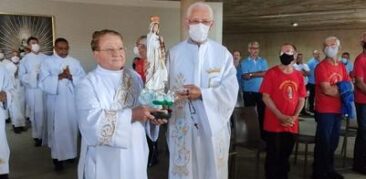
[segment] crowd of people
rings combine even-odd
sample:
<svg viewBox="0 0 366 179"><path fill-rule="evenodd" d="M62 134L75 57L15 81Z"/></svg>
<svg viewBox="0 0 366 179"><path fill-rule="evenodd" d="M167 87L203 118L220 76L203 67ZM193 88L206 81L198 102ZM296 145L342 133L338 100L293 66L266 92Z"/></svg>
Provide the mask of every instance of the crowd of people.
<svg viewBox="0 0 366 179"><path fill-rule="evenodd" d="M366 175L366 139L364 110L366 91L364 78L366 70L365 62L366 46L366 33L364 33L361 40L362 52L357 56L353 65L348 52L343 52L339 58L341 47L340 40L334 36L327 37L323 43L324 60L322 59L320 50L313 50L313 57L305 64L303 60L303 54L292 44L286 43L281 46L279 56L280 64L268 69L266 60L258 55L259 51L259 42L249 42L248 47L249 57L240 60L239 50L233 50L234 63L238 63L237 70L237 76L244 101L244 106L256 106L260 125L261 136L266 144L265 176L269 179L287 179L290 168L289 161L299 130L299 115L314 117L317 124L315 138L314 158L312 179L338 179L345 178L334 169L334 153L337 148L340 134L342 119L357 118L358 127L356 140L354 148L354 155L353 170ZM356 107L357 115L353 113L354 103Z"/></svg>
<svg viewBox="0 0 366 179"><path fill-rule="evenodd" d="M4 122L0 122L0 179L8 179L10 150L9 150L5 129L5 120L10 118L14 133L20 133L26 130L26 124L31 123L32 136L35 147L48 146L51 150L51 157L56 171L63 170L66 161L74 162L77 157L78 135L81 134L81 147L79 156L78 179L120 178L139 179L147 178L147 167L158 163L157 142L161 125L167 124L167 142L169 149L169 178L204 179L202 178L219 179L228 178L228 161L231 132L230 117L240 97L245 107L255 106L257 110L261 137L266 143L265 175L267 179L287 179L290 168L289 161L299 130L299 115L314 116L317 123L313 170L313 179L340 179L344 177L334 169L334 153L338 144L342 119L344 115L353 116L348 104L355 102L357 111L358 131L354 151L353 170L362 173L366 173L366 75L366 32L361 42L364 51L357 57L353 68L349 53L344 52L339 59L340 40L333 36L326 38L323 43L324 60L319 50L314 50L312 59L304 63L303 56L293 43L285 43L279 47L279 64L269 68L267 60L259 55L260 44L255 41L248 44L249 57L242 59L240 51L236 50L231 53L222 45L208 38L208 34L214 23L213 12L210 6L203 2L193 3L187 10L185 25L187 26L188 38L174 46L166 53L163 39L159 33L159 24L155 19L150 25L150 33L137 39L134 51L136 57L133 62L133 70L126 66L126 52L122 35L117 31L106 29L92 33L91 48L93 56L98 66L86 75L79 61L69 55L69 42L63 38L56 38L54 45L54 53L50 57L40 52L39 40L35 37L30 37L27 41L27 54L20 60L19 52L15 50L5 58L4 52L0 52L0 117ZM156 86L155 81L163 79L161 85L174 92L174 103L170 120L153 115L164 110L141 104L140 95L146 86ZM153 55L157 53L167 57L166 61L159 57ZM156 63L160 69L150 69ZM148 46L160 47L151 51Z"/></svg>

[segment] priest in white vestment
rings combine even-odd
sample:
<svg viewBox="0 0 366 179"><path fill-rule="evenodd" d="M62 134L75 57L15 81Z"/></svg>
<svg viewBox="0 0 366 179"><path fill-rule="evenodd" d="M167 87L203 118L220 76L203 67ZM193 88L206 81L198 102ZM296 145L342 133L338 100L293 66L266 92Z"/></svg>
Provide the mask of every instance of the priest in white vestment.
<svg viewBox="0 0 366 179"><path fill-rule="evenodd" d="M6 113L5 115L6 110L11 102L12 101L11 92L13 89L13 85L10 79L7 71L3 64L0 64L0 178L8 178L9 168L9 160L10 152L7 140L5 127Z"/></svg>
<svg viewBox="0 0 366 179"><path fill-rule="evenodd" d="M213 23L213 16L212 9L206 4L202 2L192 4L188 9L187 16L187 23L189 31L189 38L170 49L168 65L169 73L169 86L171 90L176 91L178 100L174 103L173 115L168 124L168 142L170 158L169 165L169 179L224 179L228 178L228 159L230 139L230 127L229 120L237 101L238 87L236 76L236 70L233 64L233 58L230 52L220 44L206 38Z"/></svg>
<svg viewBox="0 0 366 179"><path fill-rule="evenodd" d="M9 113L13 127L14 132L16 133L20 133L26 129L24 129L25 125L25 90L18 77L19 65L20 57L19 59L19 54L17 51L13 51L10 60L6 60L5 67L8 71L10 76L10 80L11 80L14 86L14 89L11 94L13 99L11 103L10 105L9 103Z"/></svg>
<svg viewBox="0 0 366 179"><path fill-rule="evenodd" d="M77 103L77 112L79 116L79 126L82 137L82 142L78 173L79 179L147 179L147 170L148 148L146 140L146 133L156 141L158 131L155 125L150 126L150 122L157 124L162 124L167 122L153 117L150 113L158 110L142 106L138 106L138 98L143 86L142 80L137 73L130 69L125 68L125 51L121 36L118 32L110 30L103 30L94 32L91 44L94 57L98 64L97 68L89 73L79 84L77 87L76 99Z"/></svg>
<svg viewBox="0 0 366 179"><path fill-rule="evenodd" d="M77 138L78 134L77 117L75 101L75 87L85 75L83 68L78 60L68 55L69 45L67 40L63 38L57 38L55 41L54 54L45 60L41 65L40 70L39 85L45 94L46 98L47 113L45 121L46 126L44 126L46 133L43 139L43 143L47 143L51 150L51 155L56 171L63 170L63 161L76 158L77 156Z"/></svg>
<svg viewBox="0 0 366 179"><path fill-rule="evenodd" d="M41 63L47 58L47 56L39 52L40 50L38 39L34 37L30 37L27 41L28 45L31 50L31 52L24 56L20 63L19 70L19 77L26 89L26 108L29 108L30 116L30 120L32 124L32 136L34 140L36 146L41 146L42 142L42 136L43 124L45 116L44 95L42 91L38 85L39 75Z"/></svg>

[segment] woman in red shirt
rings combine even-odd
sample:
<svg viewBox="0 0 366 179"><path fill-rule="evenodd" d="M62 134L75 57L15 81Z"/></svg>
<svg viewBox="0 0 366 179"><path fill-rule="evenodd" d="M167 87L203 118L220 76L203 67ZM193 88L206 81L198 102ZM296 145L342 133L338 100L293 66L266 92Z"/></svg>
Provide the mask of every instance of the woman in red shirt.
<svg viewBox="0 0 366 179"><path fill-rule="evenodd" d="M304 79L301 73L293 68L293 65L296 53L296 49L294 45L286 43L281 46L280 56L281 64L274 67L268 70L261 85L260 90L263 96L263 100L266 105L264 120L264 126L266 142L266 147L267 153L266 157L265 170L267 179L287 179L289 170L289 156L291 155L295 142L295 138L298 131L298 117L304 105L306 91L304 83Z"/></svg>

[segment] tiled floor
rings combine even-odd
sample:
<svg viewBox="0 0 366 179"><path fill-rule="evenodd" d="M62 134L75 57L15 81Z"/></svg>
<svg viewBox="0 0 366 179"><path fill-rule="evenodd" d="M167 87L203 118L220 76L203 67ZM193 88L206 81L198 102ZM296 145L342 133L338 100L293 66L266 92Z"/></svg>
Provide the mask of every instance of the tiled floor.
<svg viewBox="0 0 366 179"><path fill-rule="evenodd" d="M37 148L33 146L33 142L31 136L31 129L21 134L14 134L9 124L7 124L7 132L11 150L10 177L12 179L72 179L76 178L76 173L77 163L67 163L64 171L59 173L54 172L49 149L44 147ZM261 155L258 171L255 164L256 163L255 152L247 149L239 149L238 151L236 176L237 179L241 179L264 178L263 166L265 154ZM163 179L167 178L168 162L168 157L164 150L163 138L161 138L160 150L160 163L154 166L148 170L149 176L150 179ZM346 179L365 179L366 176L354 173L350 168L352 161L354 138L351 138L348 144L346 169L342 167L341 158L337 157L337 161L336 166ZM304 168L303 163L303 146L300 146L300 152L297 164L293 165L293 159L291 159L292 168L289 175L291 179L299 179L304 178L303 171ZM307 118L301 122L301 133L314 134L315 128L315 123L313 119ZM305 177L310 179L312 158L313 145L310 145L309 149L310 151L309 160ZM338 149L337 154L340 154L341 139Z"/></svg>

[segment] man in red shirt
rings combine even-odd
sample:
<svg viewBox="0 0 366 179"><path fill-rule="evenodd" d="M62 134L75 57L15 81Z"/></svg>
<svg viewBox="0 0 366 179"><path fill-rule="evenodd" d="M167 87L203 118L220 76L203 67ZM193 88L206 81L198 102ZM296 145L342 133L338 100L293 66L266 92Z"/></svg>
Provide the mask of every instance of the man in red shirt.
<svg viewBox="0 0 366 179"><path fill-rule="evenodd" d="M355 61L353 70L355 78L355 87L356 85L355 97L357 116L358 127L354 150L353 170L361 173L366 174L366 31L362 38L361 44L363 48L363 52L357 56Z"/></svg>
<svg viewBox="0 0 366 179"><path fill-rule="evenodd" d="M265 75L259 91L263 96L263 100L266 105L264 119L264 130L267 132L265 137L267 146L266 148L267 152L266 157L265 170L267 179L288 179L289 163L288 159L292 152L295 141L296 134L298 133L298 117L303 107L306 94L306 90L303 77L301 73L293 68L294 58L296 53L294 45L287 43L281 46L280 56L281 64L274 67L267 71Z"/></svg>
<svg viewBox="0 0 366 179"><path fill-rule="evenodd" d="M337 56L340 45L340 40L333 36L325 39L323 46L323 50L326 58L318 64L315 70L315 81L316 85L315 94L315 119L317 123L316 136L316 140L314 152L313 179L343 179L343 176L336 172L334 168L334 153L338 145L339 139L342 115L341 117L341 100L337 85L338 82L345 81L350 81L344 64L338 61Z"/></svg>

